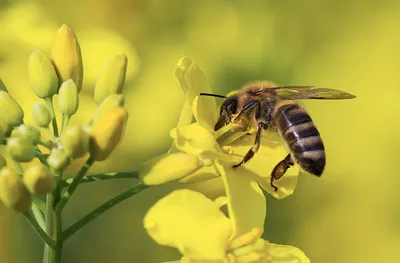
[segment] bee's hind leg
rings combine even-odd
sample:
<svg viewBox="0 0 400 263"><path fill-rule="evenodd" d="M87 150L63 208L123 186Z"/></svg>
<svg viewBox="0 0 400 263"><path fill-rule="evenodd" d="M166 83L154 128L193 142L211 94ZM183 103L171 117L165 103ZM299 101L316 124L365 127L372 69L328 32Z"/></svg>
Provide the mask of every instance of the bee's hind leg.
<svg viewBox="0 0 400 263"><path fill-rule="evenodd" d="M261 135L263 130L267 128L267 124L265 123L261 123L261 121L258 125L258 128L256 136L254 145L253 146L246 154L240 163L236 164L231 167L235 169L242 165L246 162L251 159L258 150L260 146L261 140Z"/></svg>
<svg viewBox="0 0 400 263"><path fill-rule="evenodd" d="M279 162L274 168L271 174L271 178L270 183L271 187L274 188L275 192L276 191L279 189L272 183L276 180L280 179L286 172L288 168L294 165L294 162L292 158L290 152L285 158L285 159Z"/></svg>

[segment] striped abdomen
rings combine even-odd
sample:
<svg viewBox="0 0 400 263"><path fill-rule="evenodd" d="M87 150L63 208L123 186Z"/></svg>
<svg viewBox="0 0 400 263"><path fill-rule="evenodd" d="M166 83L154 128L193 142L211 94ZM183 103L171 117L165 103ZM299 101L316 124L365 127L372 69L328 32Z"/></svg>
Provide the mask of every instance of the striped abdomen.
<svg viewBox="0 0 400 263"><path fill-rule="evenodd" d="M325 164L325 152L323 143L318 131L313 123L311 118L305 110L297 104L286 104L277 109L275 113L275 118L278 131L281 135L289 148L292 155L302 169L312 174L319 176L322 174Z"/></svg>

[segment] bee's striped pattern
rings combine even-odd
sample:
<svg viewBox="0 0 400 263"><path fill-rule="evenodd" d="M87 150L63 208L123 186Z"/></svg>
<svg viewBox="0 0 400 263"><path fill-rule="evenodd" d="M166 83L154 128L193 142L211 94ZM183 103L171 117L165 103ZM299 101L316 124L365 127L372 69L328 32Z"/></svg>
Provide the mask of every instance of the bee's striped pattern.
<svg viewBox="0 0 400 263"><path fill-rule="evenodd" d="M323 143L319 133L307 112L297 104L293 102L292 104L287 104L283 105L275 111L275 122L279 132L283 137L293 157L303 170L315 175L320 176L323 172L326 160L325 157L325 152Z"/></svg>

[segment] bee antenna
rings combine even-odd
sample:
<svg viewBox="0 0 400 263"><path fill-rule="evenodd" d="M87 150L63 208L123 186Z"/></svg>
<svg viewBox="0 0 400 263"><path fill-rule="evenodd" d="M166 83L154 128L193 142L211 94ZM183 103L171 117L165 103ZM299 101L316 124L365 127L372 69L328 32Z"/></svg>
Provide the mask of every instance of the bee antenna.
<svg viewBox="0 0 400 263"><path fill-rule="evenodd" d="M203 96L209 96L221 98L228 98L226 96L222 95L215 94L205 93L201 93L198 95Z"/></svg>

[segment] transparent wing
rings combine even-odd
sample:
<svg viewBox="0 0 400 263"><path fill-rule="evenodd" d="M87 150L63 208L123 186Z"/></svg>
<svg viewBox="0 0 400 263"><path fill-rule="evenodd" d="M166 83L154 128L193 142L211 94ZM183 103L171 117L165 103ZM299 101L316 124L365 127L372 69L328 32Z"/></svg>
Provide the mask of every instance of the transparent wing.
<svg viewBox="0 0 400 263"><path fill-rule="evenodd" d="M276 87L270 88L276 91L277 95L278 96L283 99L297 100L306 99L325 99L332 100L349 99L356 98L356 96L346 92L338 90L325 88L317 88L313 86L282 86L280 87Z"/></svg>

